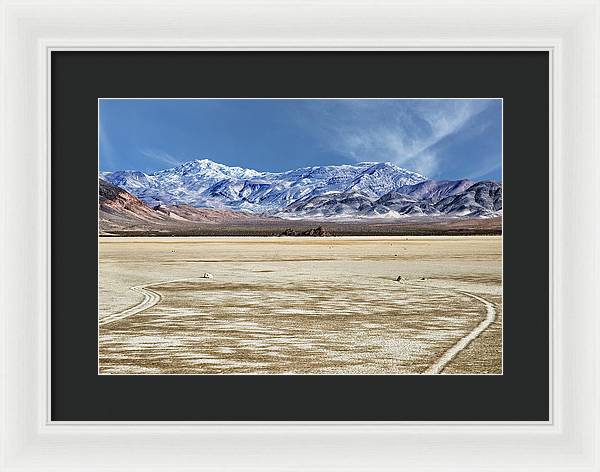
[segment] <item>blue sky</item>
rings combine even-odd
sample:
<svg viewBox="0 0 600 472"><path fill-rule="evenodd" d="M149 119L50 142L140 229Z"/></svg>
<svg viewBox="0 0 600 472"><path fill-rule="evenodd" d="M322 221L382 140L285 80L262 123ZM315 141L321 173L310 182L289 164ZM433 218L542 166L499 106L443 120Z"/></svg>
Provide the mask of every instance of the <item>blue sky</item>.
<svg viewBox="0 0 600 472"><path fill-rule="evenodd" d="M501 179L502 102L498 99L421 99L331 100L203 99L133 100L101 99L99 132L100 171L137 170L150 172L171 167L193 159L208 159L225 164L252 168L264 171L282 171L305 166L353 163L364 161L392 162L435 179Z"/></svg>

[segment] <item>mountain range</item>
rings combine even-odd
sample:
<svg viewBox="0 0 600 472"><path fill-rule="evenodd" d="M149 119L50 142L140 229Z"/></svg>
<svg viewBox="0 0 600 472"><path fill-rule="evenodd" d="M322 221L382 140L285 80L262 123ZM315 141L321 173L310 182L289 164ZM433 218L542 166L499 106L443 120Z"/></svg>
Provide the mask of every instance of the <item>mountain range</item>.
<svg viewBox="0 0 600 472"><path fill-rule="evenodd" d="M117 188L123 190L155 212L163 208L172 215L185 214L184 219L200 217L195 213L202 209L222 210L229 217L235 214L292 219L310 218L314 219L327 218L350 219L379 218L393 219L408 216L493 217L502 215L502 185L491 181L455 180L431 180L422 175L402 168L391 163L364 162L353 165L319 166L307 167L276 173L228 166L204 159L187 162L176 167L151 173L136 171L100 172L100 178L105 180L104 188ZM114 214L116 208L108 207Z"/></svg>
<svg viewBox="0 0 600 472"><path fill-rule="evenodd" d="M150 206L122 188L113 185L102 179L99 179L99 224L101 232L109 232L113 230L148 228L162 228L180 225L215 224L250 221L256 222L257 216L243 212L229 210L197 208L185 204L175 205L162 205Z"/></svg>

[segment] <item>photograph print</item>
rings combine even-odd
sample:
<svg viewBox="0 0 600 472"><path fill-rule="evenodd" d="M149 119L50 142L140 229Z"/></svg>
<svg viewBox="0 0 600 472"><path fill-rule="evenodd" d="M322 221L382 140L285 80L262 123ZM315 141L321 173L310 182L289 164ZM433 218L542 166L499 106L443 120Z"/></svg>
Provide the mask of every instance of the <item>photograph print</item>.
<svg viewBox="0 0 600 472"><path fill-rule="evenodd" d="M107 375L501 375L503 371L502 270L502 98L260 99L122 99L98 99L99 176L98 181L98 374Z"/></svg>

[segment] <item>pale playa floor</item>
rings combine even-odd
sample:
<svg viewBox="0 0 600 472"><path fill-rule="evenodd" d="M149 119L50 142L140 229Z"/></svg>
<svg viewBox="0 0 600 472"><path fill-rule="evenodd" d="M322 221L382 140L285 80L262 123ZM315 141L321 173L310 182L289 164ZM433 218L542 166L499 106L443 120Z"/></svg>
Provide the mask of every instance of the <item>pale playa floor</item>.
<svg viewBox="0 0 600 472"><path fill-rule="evenodd" d="M501 313L501 237L346 237L324 238L241 238L237 237L169 238L100 238L99 289L99 373L106 374L390 374L423 373L486 318L486 306L468 293L491 303L495 310L495 321L445 365L441 373L501 373ZM136 309L123 312L143 302L150 307L135 314ZM200 279L205 272L213 273L214 279ZM399 274L407 283L395 282Z"/></svg>

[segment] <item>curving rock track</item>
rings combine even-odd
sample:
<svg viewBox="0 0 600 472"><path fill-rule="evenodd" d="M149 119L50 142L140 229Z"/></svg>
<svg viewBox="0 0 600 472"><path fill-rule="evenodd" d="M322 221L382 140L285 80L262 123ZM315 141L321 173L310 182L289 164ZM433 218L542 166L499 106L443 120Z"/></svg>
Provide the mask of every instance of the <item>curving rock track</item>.
<svg viewBox="0 0 600 472"><path fill-rule="evenodd" d="M99 320L99 326L103 326L126 318L135 315L148 309L156 305L162 300L162 296L157 292L148 287L152 287L171 283L188 281L198 279L196 278L181 279L172 280L130 287L130 289L143 295L143 300L135 306L105 317ZM208 277L197 277L201 279L205 279Z"/></svg>
<svg viewBox="0 0 600 472"><path fill-rule="evenodd" d="M428 285L421 285L409 283L401 281L403 284L423 289L430 288L447 291L451 291L462 294L479 301L486 307L486 318L478 324L475 328L462 338L449 349L433 364L424 371L423 374L440 374L446 366L455 356L469 345L473 341L483 333L496 319L496 310L494 304L488 300L478 295L462 290L453 290L445 288Z"/></svg>

